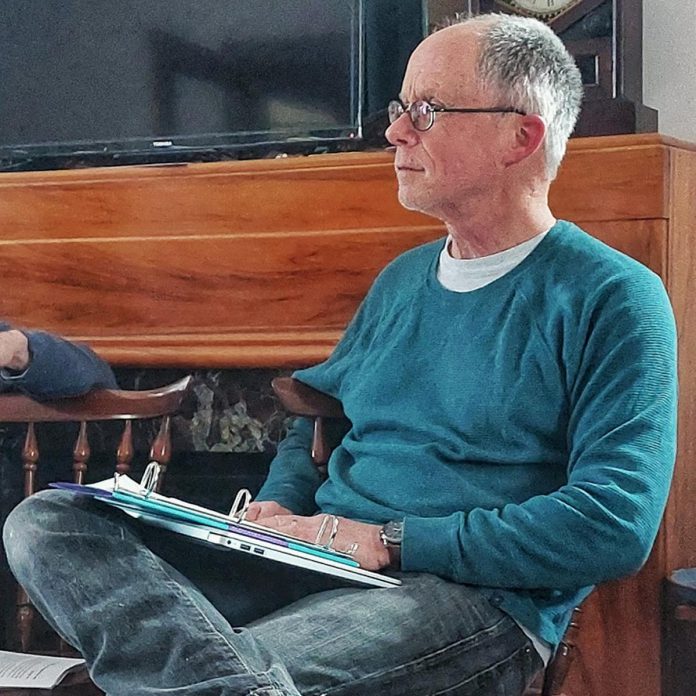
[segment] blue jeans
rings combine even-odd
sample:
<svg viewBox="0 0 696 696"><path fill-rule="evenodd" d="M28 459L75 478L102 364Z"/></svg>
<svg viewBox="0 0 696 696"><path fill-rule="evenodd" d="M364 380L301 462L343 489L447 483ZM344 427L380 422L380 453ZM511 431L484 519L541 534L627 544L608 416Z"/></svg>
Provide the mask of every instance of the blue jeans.
<svg viewBox="0 0 696 696"><path fill-rule="evenodd" d="M10 566L40 612L62 636L85 656L93 679L109 696L299 696L411 696L520 695L542 662L516 624L472 587L455 584L430 574L403 574L400 588L365 589L314 573L238 553L208 548L172 534L139 523L92 500L53 490L36 494L11 511L2 535Z"/></svg>

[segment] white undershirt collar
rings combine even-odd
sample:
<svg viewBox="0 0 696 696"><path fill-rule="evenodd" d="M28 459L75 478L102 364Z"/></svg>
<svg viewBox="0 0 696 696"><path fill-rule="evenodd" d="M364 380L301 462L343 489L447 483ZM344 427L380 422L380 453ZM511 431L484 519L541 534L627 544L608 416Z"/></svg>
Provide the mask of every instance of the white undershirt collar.
<svg viewBox="0 0 696 696"><path fill-rule="evenodd" d="M485 286L503 276L517 266L534 250L550 230L547 230L511 248L482 257L467 259L456 259L450 255L449 249L452 238L449 234L440 255L437 272L437 277L440 283L447 289L454 292L469 292Z"/></svg>

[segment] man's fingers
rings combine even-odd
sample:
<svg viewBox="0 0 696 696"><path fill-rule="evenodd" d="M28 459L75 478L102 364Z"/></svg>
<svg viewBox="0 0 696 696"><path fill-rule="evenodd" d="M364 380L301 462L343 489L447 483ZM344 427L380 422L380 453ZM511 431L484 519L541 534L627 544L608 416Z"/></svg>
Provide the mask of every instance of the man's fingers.
<svg viewBox="0 0 696 696"><path fill-rule="evenodd" d="M255 521L259 518L261 511L261 507L259 503L251 503L248 507L245 514L245 519L249 521Z"/></svg>
<svg viewBox="0 0 696 696"><path fill-rule="evenodd" d="M274 501L264 501L262 502L252 502L247 509L245 515L245 519L249 521L257 521L263 518L267 518L278 515L289 515L291 512Z"/></svg>
<svg viewBox="0 0 696 696"><path fill-rule="evenodd" d="M267 526L271 526L278 529L298 528L298 519L292 515L274 515L269 517L264 518L262 523Z"/></svg>
<svg viewBox="0 0 696 696"><path fill-rule="evenodd" d="M259 519L259 524L274 529L301 540L308 541L312 541L316 538L317 526L316 518L312 518L285 514L287 515L276 515Z"/></svg>

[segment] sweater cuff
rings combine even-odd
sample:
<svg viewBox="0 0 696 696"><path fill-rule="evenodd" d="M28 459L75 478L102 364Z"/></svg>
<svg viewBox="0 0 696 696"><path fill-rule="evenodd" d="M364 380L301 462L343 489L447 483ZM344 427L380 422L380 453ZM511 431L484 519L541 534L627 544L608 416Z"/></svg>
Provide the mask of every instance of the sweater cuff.
<svg viewBox="0 0 696 696"><path fill-rule="evenodd" d="M401 554L401 570L408 572L427 572L443 577L453 579L453 564L451 551L456 541L456 533L451 517L439 518L430 518L407 516L404 521L404 527Z"/></svg>
<svg viewBox="0 0 696 696"><path fill-rule="evenodd" d="M16 370L6 367L0 369L0 379L1 381L10 383L16 381L21 381L26 379L29 374L30 377L32 365L34 361L33 332L25 331L21 331L27 339L27 348L29 357L27 366L21 370Z"/></svg>
<svg viewBox="0 0 696 696"><path fill-rule="evenodd" d="M22 372L10 370L9 368L4 368L0 369L0 380L7 382L10 382L23 379L26 375L30 367L26 367Z"/></svg>

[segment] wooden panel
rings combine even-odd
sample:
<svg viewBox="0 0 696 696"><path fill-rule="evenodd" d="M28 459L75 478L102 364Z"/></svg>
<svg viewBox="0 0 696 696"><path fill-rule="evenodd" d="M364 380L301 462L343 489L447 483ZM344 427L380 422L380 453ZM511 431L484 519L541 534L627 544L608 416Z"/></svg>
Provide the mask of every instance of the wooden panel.
<svg viewBox="0 0 696 696"><path fill-rule="evenodd" d="M377 272L404 249L443 235L443 226L433 219L404 210L398 203L391 153L370 153L165 167L135 167L0 175L0 275L7 278L22 277L22 286L12 281L2 291L2 316L24 326L41 326L87 342L114 364L199 367L302 365L326 358Z"/></svg>
<svg viewBox="0 0 696 696"><path fill-rule="evenodd" d="M442 235L441 227L403 228L299 234L237 235L160 239L76 240L69 244L33 243L6 245L0 258L0 277L22 277L22 283L11 283L3 290L3 317L21 325L30 315L32 324L86 340L114 362L131 362L145 343L149 353L145 358L150 365L249 365L256 351L260 365L285 348L291 350L279 362L302 364L327 355L380 269L401 251ZM308 332L332 332L328 345L325 339L308 354ZM160 358L153 357L153 349L167 347ZM59 304L45 300L59 296Z"/></svg>
<svg viewBox="0 0 696 696"><path fill-rule="evenodd" d="M347 229L362 229L407 225L433 225L432 219L405 210L398 204L392 154L384 152L327 155L271 160L193 164L171 167L127 167L32 173L0 174L0 227L3 241L16 240L132 237L136 238L255 233Z"/></svg>
<svg viewBox="0 0 696 696"><path fill-rule="evenodd" d="M69 245L19 244L5 247L0 262L0 274L8 277L17 272L23 281L5 289L2 302L11 308L11 320L30 313L39 325L66 329L71 334L92 334L94 325L100 327L98 334L136 335L157 332L167 334L174 318L177 333L228 331L288 327L337 328L344 327L377 272L402 249L414 246L442 233L402 229L367 233L351 232L300 235L236 236L209 238L168 239L166 246L158 240L76 242ZM44 301L54 293L61 295L60 306Z"/></svg>
<svg viewBox="0 0 696 696"><path fill-rule="evenodd" d="M639 574L627 579L605 583L595 591L582 606L582 623L576 659L572 665L564 691L567 696L658 696L660 692L660 638L662 554L658 543L648 563Z"/></svg>
<svg viewBox="0 0 696 696"><path fill-rule="evenodd" d="M579 221L578 223L583 229L607 244L646 265L665 280L667 273L668 224L666 220L605 221Z"/></svg>
<svg viewBox="0 0 696 696"><path fill-rule="evenodd" d="M568 152L550 192L551 206L557 216L571 220L626 220L667 217L669 200L667 190L669 159L669 151L659 136L637 138L630 136L618 136L611 138L582 138L571 141Z"/></svg>
<svg viewBox="0 0 696 696"><path fill-rule="evenodd" d="M401 209L397 199L391 152L375 152L270 160L161 167L132 167L52 172L0 174L0 269L6 278L23 277L21 292L15 282L3 291L2 314L22 325L39 325L91 343L115 364L242 366L261 365L275 359L280 364L303 364L325 357L380 266L407 247L441 235L442 227L430 218ZM553 188L558 216L585 221L591 230L596 221L663 215L664 139L652 136L573 140L565 166ZM624 229L619 246L633 254L636 241ZM632 176L637 169L648 173L637 182Z"/></svg>
<svg viewBox="0 0 696 696"><path fill-rule="evenodd" d="M678 456L673 486L665 521L667 531L666 572L681 567L696 567L696 398L696 248L694 238L694 223L696 219L696 156L685 150L675 150L673 154L670 242L669 248L670 268L668 287L676 317L679 339L679 372L680 398L678 440Z"/></svg>
<svg viewBox="0 0 696 696"><path fill-rule="evenodd" d="M78 237L164 236L300 230L346 229L433 224L427 217L403 210L397 200L391 152L376 152L268 160L159 167L131 167L51 172L0 174L0 225L3 241L23 239L68 239ZM627 136L605 139L589 138L572 141L569 152L551 192L552 207L561 218L580 220L660 218L667 216L667 198L664 183L668 157L663 139L656 137L634 140Z"/></svg>

